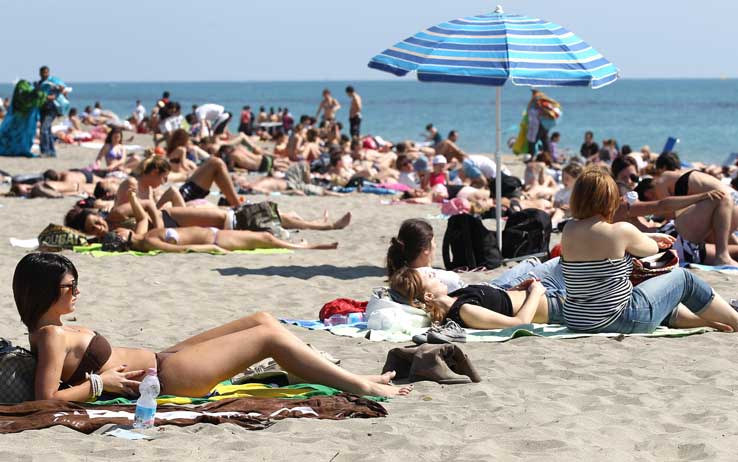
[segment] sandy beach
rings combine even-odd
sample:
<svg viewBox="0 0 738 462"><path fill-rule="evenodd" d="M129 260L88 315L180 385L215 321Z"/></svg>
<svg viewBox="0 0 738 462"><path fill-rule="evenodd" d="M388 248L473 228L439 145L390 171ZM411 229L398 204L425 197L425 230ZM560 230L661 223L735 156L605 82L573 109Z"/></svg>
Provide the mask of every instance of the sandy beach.
<svg viewBox="0 0 738 462"><path fill-rule="evenodd" d="M280 421L267 430L250 432L231 425L159 426L152 441L128 441L98 434L84 435L62 427L0 436L0 461L155 460L298 460L315 461L392 460L467 461L498 460L734 460L738 444L736 344L738 335L710 333L683 338L667 339L644 338L563 340L524 338L500 344L478 343L462 346L484 378L480 384L444 386L429 382L417 383L412 395L385 403L390 415L381 419L330 421L291 419ZM316 318L323 303L342 296L366 301L372 288L384 285L383 260L389 240L405 218L437 216L438 206L381 204L385 197L360 194L338 198L270 197L284 210L295 210L306 218L319 218L326 209L334 219L351 210L354 219L347 230L293 233L293 238L317 242L340 241L336 251L305 251L282 255L238 255L168 254L151 257L122 256L99 258L67 252L80 272L80 300L70 322L95 328L117 346L140 346L159 350L199 331L260 310L291 318ZM9 246L9 237L34 238L49 222L59 223L76 198L53 200L0 197L0 317L0 336L26 347L29 343L13 302L11 283L14 266L26 251ZM292 328L304 340L340 358L347 369L366 374L380 372L388 350L401 344L375 342ZM58 159L0 158L0 169L16 174L88 165L97 151L60 145ZM699 273L725 298L736 297L735 279L716 273ZM447 222L432 218L438 249L435 264L442 267L440 243ZM465 275L467 282L487 280L505 269Z"/></svg>

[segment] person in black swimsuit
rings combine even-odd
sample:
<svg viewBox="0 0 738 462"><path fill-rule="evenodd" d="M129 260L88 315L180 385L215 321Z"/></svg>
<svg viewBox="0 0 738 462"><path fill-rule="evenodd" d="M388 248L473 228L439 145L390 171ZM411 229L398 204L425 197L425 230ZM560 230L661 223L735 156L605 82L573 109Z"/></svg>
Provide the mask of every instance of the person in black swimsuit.
<svg viewBox="0 0 738 462"><path fill-rule="evenodd" d="M359 376L335 365L304 343L267 313L256 313L196 335L158 353L142 348L119 348L110 346L106 339L90 329L79 326L65 326L62 317L74 312L80 294L78 273L72 262L62 255L50 253L29 253L17 264L13 278L13 293L19 316L28 329L31 349L36 354L35 399L58 399L70 401L84 401L97 398L95 390L119 395L136 396L145 369L156 367L161 383L162 394L196 397L206 395L215 385L267 357L271 357L286 370L309 382L319 383L360 395L391 396L406 395L412 387L396 387L389 384L395 372L372 376ZM60 388L60 380L70 386Z"/></svg>
<svg viewBox="0 0 738 462"><path fill-rule="evenodd" d="M487 285L470 285L449 293L446 285L437 279L425 275L414 269L406 267L394 273L390 280L390 288L405 298L414 307L424 309L435 323L442 323L447 319L455 321L459 326L477 329L490 329L510 327L533 322L549 322L548 302L545 296L546 290L540 282L532 279L527 281L518 288L507 291Z"/></svg>

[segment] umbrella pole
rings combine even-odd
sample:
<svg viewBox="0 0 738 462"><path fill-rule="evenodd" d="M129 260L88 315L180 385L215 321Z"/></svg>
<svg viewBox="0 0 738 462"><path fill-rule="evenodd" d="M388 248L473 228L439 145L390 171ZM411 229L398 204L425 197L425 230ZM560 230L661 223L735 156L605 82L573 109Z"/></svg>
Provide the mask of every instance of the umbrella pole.
<svg viewBox="0 0 738 462"><path fill-rule="evenodd" d="M501 185L502 165L500 149L501 141L501 87L496 87L496 148L495 152L496 162L495 200L496 208L496 229L498 249L502 251L501 200Z"/></svg>

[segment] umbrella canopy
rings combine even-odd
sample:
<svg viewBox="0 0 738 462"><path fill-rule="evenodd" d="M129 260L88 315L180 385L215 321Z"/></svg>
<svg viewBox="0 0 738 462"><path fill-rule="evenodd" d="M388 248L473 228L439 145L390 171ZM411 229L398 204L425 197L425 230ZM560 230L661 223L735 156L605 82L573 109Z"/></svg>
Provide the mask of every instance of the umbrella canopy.
<svg viewBox="0 0 738 462"><path fill-rule="evenodd" d="M549 86L584 86L600 88L614 82L619 76L618 69L598 52L573 33L559 25L543 20L515 14L505 14L499 5L493 13L456 19L429 28L396 44L371 59L367 66L400 76L415 71L420 81L462 83L496 86L496 158L497 172L501 171L500 141L501 137L501 88L508 80L514 84L540 87ZM501 231L501 181L496 181L495 195L498 248L502 246Z"/></svg>
<svg viewBox="0 0 738 462"><path fill-rule="evenodd" d="M618 69L597 51L573 33L559 25L543 20L515 14L505 14L499 6L494 13L455 19L429 28L396 44L371 59L369 67L403 76L412 71L417 72L418 80L502 86L509 80L515 85L544 86L587 86L599 88L614 82L618 77Z"/></svg>

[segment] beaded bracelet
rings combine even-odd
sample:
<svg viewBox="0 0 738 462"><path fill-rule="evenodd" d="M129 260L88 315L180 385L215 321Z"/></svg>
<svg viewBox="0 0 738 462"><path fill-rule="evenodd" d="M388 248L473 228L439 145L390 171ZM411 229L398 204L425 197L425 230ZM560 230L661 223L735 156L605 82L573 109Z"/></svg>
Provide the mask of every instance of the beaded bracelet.
<svg viewBox="0 0 738 462"><path fill-rule="evenodd" d="M90 381L92 389L92 393L91 398L96 399L102 394L103 390L103 382L101 376L97 374L86 373L86 376Z"/></svg>

